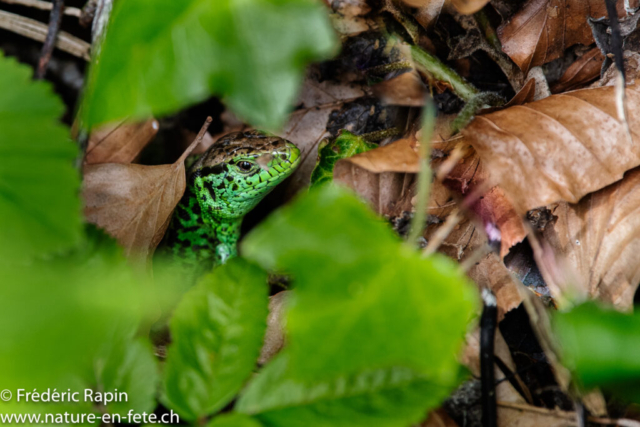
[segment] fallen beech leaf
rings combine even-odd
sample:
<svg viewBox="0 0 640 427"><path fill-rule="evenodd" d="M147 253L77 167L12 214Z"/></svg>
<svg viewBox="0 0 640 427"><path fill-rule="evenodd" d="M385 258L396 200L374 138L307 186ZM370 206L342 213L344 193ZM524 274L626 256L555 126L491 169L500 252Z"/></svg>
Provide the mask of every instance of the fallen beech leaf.
<svg viewBox="0 0 640 427"><path fill-rule="evenodd" d="M520 216L514 208L509 199L505 194L502 188L495 186L486 191L474 202L468 207L482 222L485 228L485 234L493 240L500 240L500 254L502 258L508 254L510 248L524 239L527 234ZM444 178L444 184L461 195L469 195L486 181L486 174L478 155L470 146L466 154Z"/></svg>
<svg viewBox="0 0 640 427"><path fill-rule="evenodd" d="M424 104L426 89L416 70L402 74L392 79L384 81L375 85L372 89L374 94L381 99L384 104L419 107Z"/></svg>
<svg viewBox="0 0 640 427"><path fill-rule="evenodd" d="M411 210L411 189L414 179L413 175L419 171L418 162L418 155L412 147L410 139L401 139L388 145L365 152L346 159L339 160L334 167L334 181L352 188L380 214L393 216L400 215L402 211Z"/></svg>
<svg viewBox="0 0 640 427"><path fill-rule="evenodd" d="M159 124L155 119L151 119L144 122L136 123L127 123L123 121L115 125L110 125L104 126L92 132L89 138L85 158L85 164L116 163L131 163L154 137L157 133L159 128Z"/></svg>
<svg viewBox="0 0 640 427"><path fill-rule="evenodd" d="M451 0L451 2L457 11L462 14L468 15L473 14L477 12L485 6L490 0Z"/></svg>
<svg viewBox="0 0 640 427"><path fill-rule="evenodd" d="M596 19L606 16L605 2L601 0L529 0L521 10L509 21L498 27L498 35L505 53L526 73L530 68L547 63L562 56L565 49L576 44L590 45L594 41L590 26L586 20L590 17ZM618 0L619 16L624 16L624 0Z"/></svg>
<svg viewBox="0 0 640 427"><path fill-rule="evenodd" d="M184 161L191 151L201 140L211 121L210 117L197 138L176 162L171 165L149 166L133 164L122 164L112 163L93 165L87 165L84 169L83 189L84 211L86 220L102 228L115 238L124 249L127 256L139 260L148 260L160 242L168 226L174 209L184 193L186 186L186 175Z"/></svg>
<svg viewBox="0 0 640 427"><path fill-rule="evenodd" d="M604 187L622 178L625 171L640 165L640 145L634 135L635 142L630 144L623 127L617 118L613 86L593 89L587 89L551 96L542 100L477 117L463 132L464 137L476 149L493 183L498 183L513 203L518 213L523 214L529 210L562 200L576 203L585 195ZM635 86L628 86L626 91L629 111L640 108L640 94ZM629 125L635 135L640 130L640 120L631 115Z"/></svg>
<svg viewBox="0 0 640 427"><path fill-rule="evenodd" d="M594 80L599 77L604 57L599 48L596 47L588 51L579 58L569 67L558 81L552 85L551 89L552 93L558 93L579 88L581 86Z"/></svg>
<svg viewBox="0 0 640 427"><path fill-rule="evenodd" d="M519 306L522 301L522 297L516 283L500 258L490 252L468 270L467 275L477 284L480 289L485 288L491 289L497 299L499 320L503 318L506 313ZM468 219L463 219L442 242L438 251L461 263L471 256L477 250L487 243L487 239L484 233L477 229L475 222ZM425 238L430 241L440 229L440 223L428 226Z"/></svg>
<svg viewBox="0 0 640 427"><path fill-rule="evenodd" d="M640 169L634 169L625 176L623 180L587 196L577 204L560 203L553 212L557 219L554 225L545 228L544 239L553 249L556 256L560 257L562 267L571 267L573 275L571 285L586 296L610 303L623 311L632 308L634 295L640 281Z"/></svg>
<svg viewBox="0 0 640 427"><path fill-rule="evenodd" d="M509 381L505 381L508 375L516 380L521 388L527 396L528 402L532 401L531 393L518 375L516 365L511 355L509 348L500 331L496 330L494 341L494 354L508 370L507 372L503 372L497 365L494 365L496 384L496 396L498 400L513 403L526 403L525 397L519 394ZM467 334L465 347L462 352L461 361L470 371L474 377L478 378L481 376L480 359L480 330L477 326L473 331Z"/></svg>

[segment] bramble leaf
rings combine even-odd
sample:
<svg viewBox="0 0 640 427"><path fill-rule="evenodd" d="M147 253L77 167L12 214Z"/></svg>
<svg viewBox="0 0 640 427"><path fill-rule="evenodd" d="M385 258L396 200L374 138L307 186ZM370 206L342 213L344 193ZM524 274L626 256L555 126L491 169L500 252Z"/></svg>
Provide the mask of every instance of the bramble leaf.
<svg viewBox="0 0 640 427"><path fill-rule="evenodd" d="M310 61L325 59L336 51L336 39L320 0L130 0L116 3L106 37L99 56L92 66L83 114L88 127L129 116L137 118L166 114L205 99L212 94L221 95L235 113L258 127L274 129L282 125L291 107L302 79L303 68Z"/></svg>
<svg viewBox="0 0 640 427"><path fill-rule="evenodd" d="M267 276L261 269L241 259L235 259L202 278L196 286L187 293L177 308L171 323L172 343L169 348L165 370L165 399L170 407L176 410L185 418L191 420L211 414L219 410L232 400L249 376L256 364L265 333L268 301L266 284Z"/></svg>
<svg viewBox="0 0 640 427"><path fill-rule="evenodd" d="M68 248L79 242L82 230L78 192L79 178L72 164L78 153L69 136L69 131L57 120L64 112L64 105L53 93L49 83L32 81L32 70L10 58L5 58L0 51L0 146L0 221L3 225L0 229L0 259L5 260L21 260Z"/></svg>
<svg viewBox="0 0 640 427"><path fill-rule="evenodd" d="M437 256L425 259L398 239L389 227L359 200L340 188L330 185L312 191L291 205L274 214L246 237L242 246L243 254L268 268L292 273L295 285L286 322L288 344L283 353L275 359L251 382L238 402L237 410L254 415L269 425L288 426L307 425L330 426L405 426L418 421L425 412L439 403L459 382L460 367L456 358L476 306L475 293L464 276L450 260Z"/></svg>

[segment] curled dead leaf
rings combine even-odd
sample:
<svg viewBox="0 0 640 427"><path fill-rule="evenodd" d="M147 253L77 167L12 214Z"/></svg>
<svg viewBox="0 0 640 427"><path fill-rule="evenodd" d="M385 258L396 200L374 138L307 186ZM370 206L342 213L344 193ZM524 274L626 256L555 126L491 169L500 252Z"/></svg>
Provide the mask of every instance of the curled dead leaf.
<svg viewBox="0 0 640 427"><path fill-rule="evenodd" d="M84 171L82 194L85 216L88 222L97 225L118 240L119 244L124 247L125 253L129 258L137 260L148 260L161 240L169 224L173 211L184 193L186 186L186 175L184 161L191 151L201 140L211 121L210 117L196 139L175 164L170 165L150 166L131 164L121 164L111 163L85 166Z"/></svg>
<svg viewBox="0 0 640 427"><path fill-rule="evenodd" d="M613 86L593 89L587 89L551 96L542 100L477 117L463 132L465 140L472 144L480 156L493 184L499 184L513 203L518 213L523 214L529 210L562 200L576 203L585 195L621 179L625 171L640 165L640 146L637 135L640 130L640 119L631 115L629 123L635 141L630 145L623 125L618 121ZM637 86L629 86L626 91L629 111L640 108L640 95Z"/></svg>
<svg viewBox="0 0 640 427"><path fill-rule="evenodd" d="M123 121L115 125L107 125L93 131L89 138L84 161L88 164L113 163L131 163L157 134L159 127L159 122L153 118L144 122L136 123L128 123Z"/></svg>
<svg viewBox="0 0 640 427"><path fill-rule="evenodd" d="M394 216L401 214L402 210L411 211L411 190L414 179L413 175L419 171L418 160L418 155L412 147L412 141L408 139L401 139L386 146L362 153L346 159L339 160L334 167L334 181L353 189L380 214Z"/></svg>
<svg viewBox="0 0 640 427"><path fill-rule="evenodd" d="M526 73L530 68L547 63L562 56L565 49L576 44L590 45L594 41L592 33L587 20L591 17L595 19L606 16L605 2L600 0L529 0L521 10L509 21L498 27L498 33L504 52ZM619 15L624 16L624 0L618 0Z"/></svg>
<svg viewBox="0 0 640 427"><path fill-rule="evenodd" d="M567 69L560 79L552 85L551 89L552 93L559 93L570 90L576 89L598 78L600 74L601 69L604 58L599 48L596 47L585 53L572 64Z"/></svg>
<svg viewBox="0 0 640 427"><path fill-rule="evenodd" d="M559 285L573 286L562 290L570 292L578 291L586 297L599 299L613 305L622 310L627 310L632 307L634 295L640 281L640 168L627 173L623 180L587 196L576 204L561 203L552 211L557 218L554 226L545 228L543 240L551 247L558 258L561 268L570 270L565 274L567 282Z"/></svg>
<svg viewBox="0 0 640 427"><path fill-rule="evenodd" d="M402 74L392 79L376 84L372 89L374 94L382 100L385 104L395 105L419 107L423 105L425 100L426 88L417 72L414 70Z"/></svg>

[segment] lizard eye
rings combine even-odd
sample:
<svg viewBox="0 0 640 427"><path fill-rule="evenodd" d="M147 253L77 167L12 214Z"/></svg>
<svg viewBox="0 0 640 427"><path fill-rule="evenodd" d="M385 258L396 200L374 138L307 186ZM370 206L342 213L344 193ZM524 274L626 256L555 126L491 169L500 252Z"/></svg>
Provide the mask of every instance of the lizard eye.
<svg viewBox="0 0 640 427"><path fill-rule="evenodd" d="M245 161L241 161L237 163L237 165L240 170L244 172L248 172L253 168L253 164L251 162Z"/></svg>

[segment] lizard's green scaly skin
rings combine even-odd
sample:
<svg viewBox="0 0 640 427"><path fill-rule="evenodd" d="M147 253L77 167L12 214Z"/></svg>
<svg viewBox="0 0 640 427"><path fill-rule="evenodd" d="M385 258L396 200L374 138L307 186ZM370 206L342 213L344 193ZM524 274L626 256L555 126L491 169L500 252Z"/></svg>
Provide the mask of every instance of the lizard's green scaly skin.
<svg viewBox="0 0 640 427"><path fill-rule="evenodd" d="M166 238L169 248L174 255L198 272L207 271L237 255L237 246L243 217L252 209L272 190L295 170L300 160L300 152L294 144L283 139L256 131L231 133L218 140L194 163L189 172L186 191L175 211Z"/></svg>

